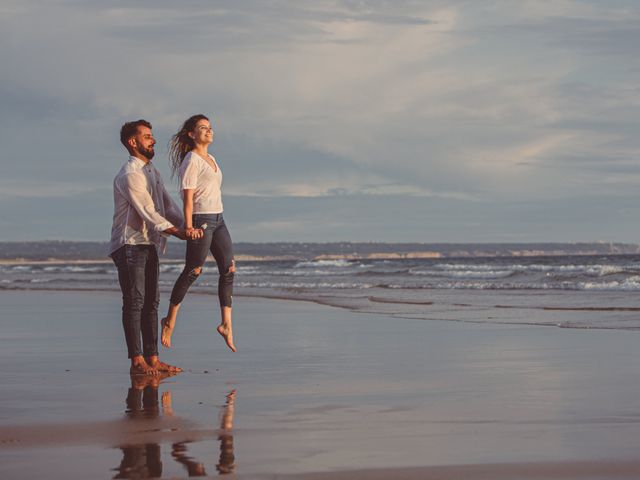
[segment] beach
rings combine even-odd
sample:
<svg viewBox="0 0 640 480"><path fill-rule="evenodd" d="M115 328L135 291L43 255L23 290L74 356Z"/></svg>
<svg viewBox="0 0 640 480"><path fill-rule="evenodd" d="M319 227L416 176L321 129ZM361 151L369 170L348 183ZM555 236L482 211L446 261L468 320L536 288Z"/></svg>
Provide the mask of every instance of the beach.
<svg viewBox="0 0 640 480"><path fill-rule="evenodd" d="M394 317L302 302L244 297L235 299L235 335L239 351L231 354L214 330L217 311L214 295L192 295L182 309L171 350L161 349L161 359L185 368L185 372L154 383L130 379L120 322L120 294L109 292L2 291L0 427L0 477L5 478L123 478L207 476L230 473L247 478L638 478L637 441L640 436L640 351L637 346L639 332L619 330L564 329L546 326L482 324ZM556 311L559 323L567 312Z"/></svg>

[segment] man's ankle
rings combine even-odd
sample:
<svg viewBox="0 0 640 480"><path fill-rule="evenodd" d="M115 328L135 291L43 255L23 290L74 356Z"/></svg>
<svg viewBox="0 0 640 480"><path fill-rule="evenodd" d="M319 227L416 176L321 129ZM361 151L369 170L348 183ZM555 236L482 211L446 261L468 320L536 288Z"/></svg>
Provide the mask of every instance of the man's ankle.
<svg viewBox="0 0 640 480"><path fill-rule="evenodd" d="M131 358L131 364L134 365L146 364L146 362L145 358L141 355L136 355Z"/></svg>

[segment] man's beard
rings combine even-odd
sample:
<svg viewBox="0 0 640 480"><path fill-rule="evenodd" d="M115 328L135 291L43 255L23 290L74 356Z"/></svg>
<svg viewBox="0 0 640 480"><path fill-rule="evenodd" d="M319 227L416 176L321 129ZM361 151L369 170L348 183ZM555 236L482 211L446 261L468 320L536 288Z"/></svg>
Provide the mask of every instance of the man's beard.
<svg viewBox="0 0 640 480"><path fill-rule="evenodd" d="M148 160L151 160L154 156L154 151L153 147L148 148L140 147L139 150L139 152L145 156Z"/></svg>

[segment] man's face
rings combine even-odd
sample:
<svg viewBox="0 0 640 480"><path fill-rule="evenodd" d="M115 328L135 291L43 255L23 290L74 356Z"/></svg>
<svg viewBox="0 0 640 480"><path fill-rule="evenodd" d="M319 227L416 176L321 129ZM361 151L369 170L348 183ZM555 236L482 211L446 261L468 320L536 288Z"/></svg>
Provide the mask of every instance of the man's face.
<svg viewBox="0 0 640 480"><path fill-rule="evenodd" d="M141 156L149 160L153 159L154 153L154 146L156 142L150 128L143 126L138 126L136 135L129 140L130 145L136 154L135 156Z"/></svg>

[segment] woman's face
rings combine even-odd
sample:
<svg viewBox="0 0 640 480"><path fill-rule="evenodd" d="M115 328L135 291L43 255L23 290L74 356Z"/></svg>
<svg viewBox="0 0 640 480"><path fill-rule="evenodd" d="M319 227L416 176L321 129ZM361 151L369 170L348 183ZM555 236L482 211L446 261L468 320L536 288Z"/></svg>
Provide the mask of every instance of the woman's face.
<svg viewBox="0 0 640 480"><path fill-rule="evenodd" d="M195 129L189 134L196 144L205 144L207 145L212 143L214 134L211 125L209 121L205 119L200 119L196 124Z"/></svg>

